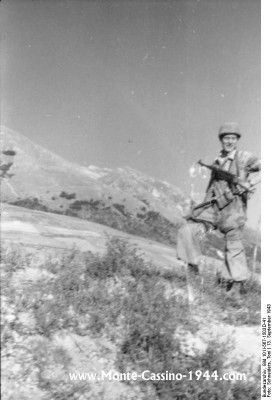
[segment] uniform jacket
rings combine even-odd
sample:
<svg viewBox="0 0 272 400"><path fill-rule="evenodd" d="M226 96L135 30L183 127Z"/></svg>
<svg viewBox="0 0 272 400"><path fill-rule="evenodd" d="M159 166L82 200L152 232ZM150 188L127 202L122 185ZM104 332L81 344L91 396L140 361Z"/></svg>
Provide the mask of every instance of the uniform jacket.
<svg viewBox="0 0 272 400"><path fill-rule="evenodd" d="M230 172L240 177L242 182L249 182L253 186L257 184L260 180L260 176L261 164L259 159L255 156L247 151L235 150L225 157L222 149L215 161L214 160L214 165ZM220 209L222 208L232 200L235 195L235 186L221 180L216 179L214 173L212 173L206 192L205 201L209 201L213 196L218 198L217 202ZM240 195L245 206L246 206L247 197L249 196L245 193Z"/></svg>

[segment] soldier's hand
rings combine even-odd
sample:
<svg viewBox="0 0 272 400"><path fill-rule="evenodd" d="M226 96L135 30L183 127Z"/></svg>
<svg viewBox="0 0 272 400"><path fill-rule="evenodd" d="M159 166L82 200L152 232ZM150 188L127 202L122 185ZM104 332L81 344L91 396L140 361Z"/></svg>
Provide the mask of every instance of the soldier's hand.
<svg viewBox="0 0 272 400"><path fill-rule="evenodd" d="M253 191L252 188L252 186L250 182L243 182L243 188L242 186L238 184L236 189L238 194L240 195L244 193L248 190L251 192Z"/></svg>

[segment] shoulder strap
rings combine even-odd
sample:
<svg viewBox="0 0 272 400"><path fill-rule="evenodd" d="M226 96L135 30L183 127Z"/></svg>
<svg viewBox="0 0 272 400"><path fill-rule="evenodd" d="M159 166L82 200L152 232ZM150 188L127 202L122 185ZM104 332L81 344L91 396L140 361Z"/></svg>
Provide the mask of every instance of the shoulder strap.
<svg viewBox="0 0 272 400"><path fill-rule="evenodd" d="M240 169L238 157L238 151L236 151L235 156L235 160L237 172L237 176L240 177Z"/></svg>

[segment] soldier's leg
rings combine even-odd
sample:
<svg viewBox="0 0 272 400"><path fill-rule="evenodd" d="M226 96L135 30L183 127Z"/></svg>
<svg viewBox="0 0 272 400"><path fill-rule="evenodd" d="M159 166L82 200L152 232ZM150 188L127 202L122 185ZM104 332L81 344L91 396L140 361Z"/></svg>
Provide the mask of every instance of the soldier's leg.
<svg viewBox="0 0 272 400"><path fill-rule="evenodd" d="M199 257L202 255L201 248L201 240L206 231L204 224L200 222L188 221L184 220L178 232L177 243L177 258L189 264L194 265L198 265L199 261Z"/></svg>
<svg viewBox="0 0 272 400"><path fill-rule="evenodd" d="M227 281L238 282L245 282L249 278L250 274L247 265L246 257L244 247L242 241L242 228L237 227L225 233L225 261L223 265L222 272L222 278Z"/></svg>
<svg viewBox="0 0 272 400"><path fill-rule="evenodd" d="M185 263L187 283L188 297L189 304L197 299L201 299L201 286L203 283L203 278L199 273L199 265L201 260L202 250L202 241L208 229L212 227L215 229L213 224L214 218L214 209L210 206L200 210L198 208L196 213L193 212L188 220L184 220L178 232L177 245L177 258L181 260Z"/></svg>
<svg viewBox="0 0 272 400"><path fill-rule="evenodd" d="M188 220L184 219L178 232L177 243L177 258L184 261L185 263L193 265L198 265L200 256L202 255L201 246L201 242L204 236L207 231L208 227L214 227L214 210L212 206L210 206L203 209L199 210L195 213L193 212L191 216Z"/></svg>
<svg viewBox="0 0 272 400"><path fill-rule="evenodd" d="M224 280L229 283L234 284L235 287L239 286L248 279L250 275L247 264L244 247L242 241L242 234L246 219L246 215L241 198L236 196L233 201L220 212L221 219L218 225L219 229L225 236L225 260L222 268L221 275Z"/></svg>

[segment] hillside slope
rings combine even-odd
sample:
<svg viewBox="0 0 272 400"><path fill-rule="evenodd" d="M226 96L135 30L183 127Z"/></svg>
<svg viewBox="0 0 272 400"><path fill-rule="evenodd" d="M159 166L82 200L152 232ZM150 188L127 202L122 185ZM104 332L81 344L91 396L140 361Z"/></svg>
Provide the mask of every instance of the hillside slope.
<svg viewBox="0 0 272 400"><path fill-rule="evenodd" d="M3 255L1 268L2 284L2 383L4 400L26 400L34 398L38 400L67 399L75 400L104 399L174 400L179 396L201 395L202 399L221 398L243 399L254 400L259 393L260 313L260 287L251 280L248 294L242 299L228 297L215 283L215 271L220 265L215 259L203 258L202 280L190 277L183 265L176 260L174 249L144 238L136 237L90 221L2 204L2 216L1 239ZM120 373L136 371L138 375L146 369L158 374L168 370L186 373L197 370L218 371L219 376L225 373L246 373L247 382L218 380L146 381L125 382L118 380L71 381L71 373Z"/></svg>
<svg viewBox="0 0 272 400"><path fill-rule="evenodd" d="M34 250L42 249L41 257L43 262L43 257L45 253L51 253L67 251L77 248L81 251L89 251L102 253L105 249L109 237L113 236L125 239L133 244L138 246L140 250L145 256L147 261L151 261L164 268L168 268L176 270L180 270L181 266L176 258L175 249L156 242L122 232L93 222L67 216L57 215L57 214L32 210L3 203L1 206L2 213L1 232L1 240L2 244L8 243L13 244L20 243L26 249L36 251Z"/></svg>

